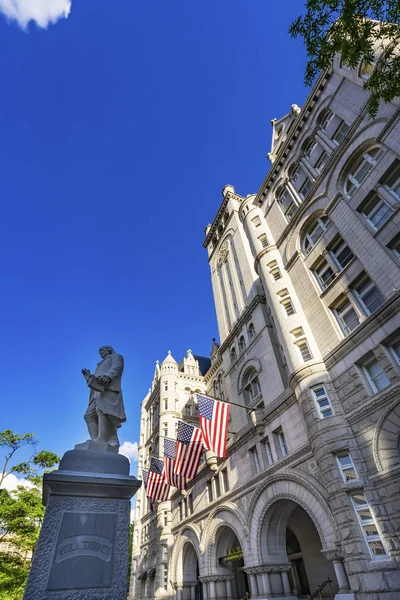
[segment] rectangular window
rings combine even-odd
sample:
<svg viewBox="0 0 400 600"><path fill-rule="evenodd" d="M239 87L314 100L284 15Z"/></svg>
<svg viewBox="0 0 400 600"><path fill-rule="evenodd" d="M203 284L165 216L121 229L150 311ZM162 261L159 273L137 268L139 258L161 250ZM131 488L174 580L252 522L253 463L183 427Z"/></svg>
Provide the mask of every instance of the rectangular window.
<svg viewBox="0 0 400 600"><path fill-rule="evenodd" d="M340 237L336 242L330 251L335 261L338 265L341 270L354 258L354 255L346 243Z"/></svg>
<svg viewBox="0 0 400 600"><path fill-rule="evenodd" d="M273 433L275 437L276 442L276 446L277 452L280 457L284 457L288 455L287 447L285 439L282 428L281 427L276 430Z"/></svg>
<svg viewBox="0 0 400 600"><path fill-rule="evenodd" d="M390 248L397 258L400 258L400 234L398 234L392 239L388 245L389 249Z"/></svg>
<svg viewBox="0 0 400 600"><path fill-rule="evenodd" d="M368 315L375 311L384 301L384 299L380 293L378 289L369 278L365 276L354 288L354 290L360 302L366 311Z"/></svg>
<svg viewBox="0 0 400 600"><path fill-rule="evenodd" d="M308 341L304 340L302 341L297 343L300 353L304 362L311 360L313 358L307 342Z"/></svg>
<svg viewBox="0 0 400 600"><path fill-rule="evenodd" d="M336 457L339 468L341 472L342 477L345 482L353 481L358 479L358 475L349 452L342 452L338 454L337 453Z"/></svg>
<svg viewBox="0 0 400 600"><path fill-rule="evenodd" d="M164 382L164 391L168 391L168 382Z"/></svg>
<svg viewBox="0 0 400 600"><path fill-rule="evenodd" d="M249 450L253 469L255 473L259 473L261 471L261 467L258 454L257 449L258 448L254 447Z"/></svg>
<svg viewBox="0 0 400 600"><path fill-rule="evenodd" d="M264 440L263 445L264 443L265 454L266 460L268 465L272 465L274 461L273 458L272 450L270 442L268 437Z"/></svg>
<svg viewBox="0 0 400 600"><path fill-rule="evenodd" d="M321 418L326 418L331 416L334 414L333 409L331 403L324 386L323 385L319 385L312 388L312 390Z"/></svg>
<svg viewBox="0 0 400 600"><path fill-rule="evenodd" d="M167 526L168 522L168 515L167 511L163 511L163 525L166 526Z"/></svg>
<svg viewBox="0 0 400 600"><path fill-rule="evenodd" d="M334 280L335 276L334 272L325 259L324 261L319 263L319 264L313 271L315 277L318 283L323 290L327 288L332 281Z"/></svg>
<svg viewBox="0 0 400 600"><path fill-rule="evenodd" d="M164 590L168 590L168 570L167 565L163 565L163 584Z"/></svg>
<svg viewBox="0 0 400 600"><path fill-rule="evenodd" d="M400 364L400 338L396 340L390 345L390 350L392 353L398 364Z"/></svg>
<svg viewBox="0 0 400 600"><path fill-rule="evenodd" d="M220 497L221 493L221 489L219 477L220 476L216 475L214 476L215 488L215 496L216 498Z"/></svg>
<svg viewBox="0 0 400 600"><path fill-rule="evenodd" d="M164 409L165 411L168 410L168 399L164 399Z"/></svg>
<svg viewBox="0 0 400 600"><path fill-rule="evenodd" d="M224 491L225 493L229 491L229 480L227 468L226 468L221 471L222 475L222 479Z"/></svg>
<svg viewBox="0 0 400 600"><path fill-rule="evenodd" d="M251 220L253 224L255 227L259 227L261 225L261 221L259 216L257 216L252 219Z"/></svg>
<svg viewBox="0 0 400 600"><path fill-rule="evenodd" d="M386 552L378 530L373 517L367 500L363 492L358 492L351 495L352 502L361 528L372 558L377 558L386 557Z"/></svg>
<svg viewBox="0 0 400 600"><path fill-rule="evenodd" d="M269 262L268 265L269 271L271 275L275 281L281 278L282 276L276 260Z"/></svg>
<svg viewBox="0 0 400 600"><path fill-rule="evenodd" d="M169 425L165 424L164 423L163 432L164 437L168 437L168 426Z"/></svg>
<svg viewBox="0 0 400 600"><path fill-rule="evenodd" d="M212 482L210 479L207 483L208 501L210 504L213 500L213 497Z"/></svg>
<svg viewBox="0 0 400 600"><path fill-rule="evenodd" d="M312 181L308 178L307 178L302 185L299 190L299 194L303 200L306 197L310 190L312 186Z"/></svg>
<svg viewBox="0 0 400 600"><path fill-rule="evenodd" d="M190 516L193 512L193 496L191 492L188 496L188 513Z"/></svg>
<svg viewBox="0 0 400 600"><path fill-rule="evenodd" d="M287 222L291 222L290 221L293 216L295 212L297 207L295 203L293 201L286 209L284 212Z"/></svg>
<svg viewBox="0 0 400 600"><path fill-rule="evenodd" d="M363 215L376 231L381 228L390 218L394 212L394 209L386 201L382 199L378 196L376 196L369 202L368 202L362 210Z"/></svg>
<svg viewBox="0 0 400 600"><path fill-rule="evenodd" d="M266 234L261 234L258 238L258 239L260 243L263 248L267 247L269 244Z"/></svg>
<svg viewBox="0 0 400 600"><path fill-rule="evenodd" d="M295 314L295 310L293 306L292 302L290 298L287 298L283 300L282 299L281 303L285 311L287 316L291 316L291 315Z"/></svg>
<svg viewBox="0 0 400 600"><path fill-rule="evenodd" d="M344 138L345 139L350 127L346 122L342 121L342 122L336 130L333 136L332 135L332 140L335 141L338 145L343 142Z"/></svg>
<svg viewBox="0 0 400 600"><path fill-rule="evenodd" d="M382 366L377 359L374 357L362 365L363 369L372 388L375 393L384 389L390 385L390 382Z"/></svg>
<svg viewBox="0 0 400 600"><path fill-rule="evenodd" d="M322 151L322 152L315 164L315 169L320 173L322 172L326 164L329 157L326 151Z"/></svg>
<svg viewBox="0 0 400 600"><path fill-rule="evenodd" d="M359 318L353 306L350 301L346 298L338 307L333 309L333 312L341 328L346 336L360 324Z"/></svg>

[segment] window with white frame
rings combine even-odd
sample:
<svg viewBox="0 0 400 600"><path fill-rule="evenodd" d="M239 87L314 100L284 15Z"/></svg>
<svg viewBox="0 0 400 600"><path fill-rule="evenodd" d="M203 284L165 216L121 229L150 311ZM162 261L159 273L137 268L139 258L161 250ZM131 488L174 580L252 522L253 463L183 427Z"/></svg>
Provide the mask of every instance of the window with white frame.
<svg viewBox="0 0 400 600"><path fill-rule="evenodd" d="M337 128L332 137L332 140L338 145L340 145L346 137L347 134L350 128L350 126L344 121L343 120Z"/></svg>
<svg viewBox="0 0 400 600"><path fill-rule="evenodd" d="M352 502L361 528L369 549L371 556L376 559L385 558L387 554L373 516L368 502L363 491L351 494Z"/></svg>
<svg viewBox="0 0 400 600"><path fill-rule="evenodd" d="M254 367L250 367L245 373L243 379L243 385L245 404L247 405L251 403L261 394L261 390L258 377L258 373Z"/></svg>
<svg viewBox="0 0 400 600"><path fill-rule="evenodd" d="M344 334L347 335L357 327L360 323L359 317L353 305L346 296L343 300L332 309L333 313L341 328Z"/></svg>
<svg viewBox="0 0 400 600"><path fill-rule="evenodd" d="M367 202L362 204L362 207L358 209L361 214L374 229L378 230L390 219L394 212L394 208L387 202L375 193Z"/></svg>
<svg viewBox="0 0 400 600"><path fill-rule="evenodd" d="M264 248L268 246L269 244L267 237L265 233L262 233L258 238L259 241L262 248Z"/></svg>
<svg viewBox="0 0 400 600"><path fill-rule="evenodd" d="M255 216L255 217L251 219L252 223L253 223L254 227L259 227L261 225L261 221L259 216Z"/></svg>
<svg viewBox="0 0 400 600"><path fill-rule="evenodd" d="M321 384L313 387L312 390L317 407L321 418L326 418L332 416L334 413L332 406L324 385Z"/></svg>
<svg viewBox="0 0 400 600"><path fill-rule="evenodd" d="M168 398L165 398L164 401L164 409L165 411L168 410Z"/></svg>
<svg viewBox="0 0 400 600"><path fill-rule="evenodd" d="M275 444L278 456L283 457L287 456L288 452L286 442L283 431L282 427L280 427L274 431L273 434L275 440Z"/></svg>
<svg viewBox="0 0 400 600"><path fill-rule="evenodd" d="M213 491L212 480L210 479L207 483L207 487L208 501L209 503L213 501Z"/></svg>
<svg viewBox="0 0 400 600"><path fill-rule="evenodd" d="M249 450L250 457L253 470L255 473L259 473L261 470L261 466L258 454L257 447L255 446Z"/></svg>
<svg viewBox="0 0 400 600"><path fill-rule="evenodd" d="M399 337L391 343L389 347L391 352L398 364L400 364L400 337Z"/></svg>
<svg viewBox="0 0 400 600"><path fill-rule="evenodd" d="M389 185L385 185L386 188L394 195L396 200L400 200L400 178L398 178L394 183Z"/></svg>
<svg viewBox="0 0 400 600"><path fill-rule="evenodd" d="M240 353L241 352L246 348L246 344L244 336L242 334L239 339L239 344L238 344Z"/></svg>
<svg viewBox="0 0 400 600"><path fill-rule="evenodd" d="M292 167L289 172L289 177L293 184L294 183L297 181L297 180L300 174L300 170L299 165L296 165Z"/></svg>
<svg viewBox="0 0 400 600"><path fill-rule="evenodd" d="M384 299L379 290L371 280L368 276L364 275L358 283L354 285L353 289L355 293L357 298L364 309L367 315L373 313L380 305L384 303Z"/></svg>
<svg viewBox="0 0 400 600"><path fill-rule="evenodd" d="M251 324L248 327L248 333L249 339L253 339L251 338L255 337L255 328L253 323L249 323Z"/></svg>
<svg viewBox="0 0 400 600"><path fill-rule="evenodd" d="M308 254L318 241L326 230L329 224L329 218L326 216L322 216L313 221L311 225L307 228L303 234L302 239L302 248L304 253Z"/></svg>
<svg viewBox="0 0 400 600"><path fill-rule="evenodd" d="M313 273L318 283L322 290L326 289L335 278L335 274L331 267L326 260L322 259L317 264L313 269Z"/></svg>
<svg viewBox="0 0 400 600"><path fill-rule="evenodd" d="M300 327L290 332L294 338L294 342L298 349L303 362L306 362L313 359L313 357L307 341L303 329Z"/></svg>
<svg viewBox="0 0 400 600"><path fill-rule="evenodd" d="M374 70L376 62L376 57L374 63L369 63L365 61L362 61L359 68L359 77L360 77L365 80L368 80L371 76Z"/></svg>
<svg viewBox="0 0 400 600"><path fill-rule="evenodd" d="M296 210L297 206L289 190L285 187L278 193L278 202L280 205L282 210L285 217L288 222L290 221L293 215Z"/></svg>
<svg viewBox="0 0 400 600"><path fill-rule="evenodd" d="M310 138L305 144L303 148L304 156L308 158L310 158L311 155L315 148L317 147L318 143L314 138Z"/></svg>
<svg viewBox="0 0 400 600"><path fill-rule="evenodd" d="M311 179L307 178L306 178L299 190L299 194L302 199L306 199L305 198L309 192L312 186L312 182Z"/></svg>
<svg viewBox="0 0 400 600"><path fill-rule="evenodd" d="M163 587L165 591L168 590L168 569L167 565L164 564L163 567Z"/></svg>
<svg viewBox="0 0 400 600"><path fill-rule="evenodd" d="M353 253L347 244L341 237L337 237L334 242L331 246L329 250L331 255L340 269L341 271L354 257Z"/></svg>
<svg viewBox="0 0 400 600"><path fill-rule="evenodd" d="M344 190L346 195L350 197L355 193L369 173L373 170L381 153L381 147L376 147L370 149L362 154L360 158L349 171L345 179Z"/></svg>
<svg viewBox="0 0 400 600"><path fill-rule="evenodd" d="M371 356L364 361L361 365L365 374L374 393L376 393L384 389L390 385L390 382L387 375L379 361L374 357L376 356Z"/></svg>
<svg viewBox="0 0 400 600"><path fill-rule="evenodd" d="M344 451L337 454L336 457L339 468L344 482L354 481L358 479L358 475L351 457L350 453L348 451Z"/></svg>
<svg viewBox="0 0 400 600"><path fill-rule="evenodd" d="M329 109L325 109L321 115L319 116L318 121L319 127L324 131L326 131L334 116L333 112Z"/></svg>
<svg viewBox="0 0 400 600"><path fill-rule="evenodd" d="M164 423L163 428L163 433L164 437L168 437L168 424L166 423Z"/></svg>
<svg viewBox="0 0 400 600"><path fill-rule="evenodd" d="M398 234L389 242L388 247L390 248L397 258L400 258L400 234Z"/></svg>
<svg viewBox="0 0 400 600"><path fill-rule="evenodd" d="M315 169L320 173L322 172L329 158L328 154L324 149L318 158L314 166Z"/></svg>
<svg viewBox="0 0 400 600"><path fill-rule="evenodd" d="M164 391L168 391L168 382L164 382Z"/></svg>
<svg viewBox="0 0 400 600"><path fill-rule="evenodd" d="M275 281L281 278L282 276L276 260L274 260L267 264L269 271L270 275L272 276Z"/></svg>
<svg viewBox="0 0 400 600"><path fill-rule="evenodd" d="M287 289L282 289L284 290L279 291L277 295L278 295L280 299L279 301L286 315L286 316L290 316L294 314L295 314L295 310Z"/></svg>
<svg viewBox="0 0 400 600"><path fill-rule="evenodd" d="M266 437L263 442L263 443L265 454L266 461L268 465L272 465L274 461L273 456L272 449L270 441L268 437Z"/></svg>
<svg viewBox="0 0 400 600"><path fill-rule="evenodd" d="M215 492L215 496L216 498L220 497L221 493L221 489L219 475L215 475L213 479L214 479Z"/></svg>

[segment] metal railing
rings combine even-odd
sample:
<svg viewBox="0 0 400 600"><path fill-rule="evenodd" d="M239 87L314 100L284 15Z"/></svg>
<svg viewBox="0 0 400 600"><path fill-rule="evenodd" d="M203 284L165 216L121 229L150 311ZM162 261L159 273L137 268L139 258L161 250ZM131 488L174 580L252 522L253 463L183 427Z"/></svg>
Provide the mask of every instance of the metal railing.
<svg viewBox="0 0 400 600"><path fill-rule="evenodd" d="M332 580L328 577L323 583L317 586L316 590L307 596L307 600L313 600L314 598L318 598L321 600L323 600L322 592L327 585L329 585L330 595L331 598L334 598L334 596L331 584Z"/></svg>

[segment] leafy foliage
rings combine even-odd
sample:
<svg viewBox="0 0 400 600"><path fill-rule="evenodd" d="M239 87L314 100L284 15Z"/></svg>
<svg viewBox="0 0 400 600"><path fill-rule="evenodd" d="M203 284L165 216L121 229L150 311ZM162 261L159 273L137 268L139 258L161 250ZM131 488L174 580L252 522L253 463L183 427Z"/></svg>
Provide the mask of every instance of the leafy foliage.
<svg viewBox="0 0 400 600"><path fill-rule="evenodd" d="M0 446L6 448L5 460L0 478L0 600L15 600L21 598L29 571L31 559L39 534L40 528L44 515L44 508L42 504L40 487L41 481L38 469L49 469L59 462L59 457L55 454L45 450L37 452L37 439L35 434L29 433L19 435L8 429L0 433ZM11 473L22 475L25 479L25 485L18 486L16 490L9 491L1 487L5 479ZM33 452L29 459L10 466L10 462L16 452L25 446L29 446Z"/></svg>
<svg viewBox="0 0 400 600"><path fill-rule="evenodd" d="M299 16L290 26L289 33L294 37L300 36L304 38L308 59L305 72L305 83L310 86L319 72L330 67L336 53L341 53L342 64L354 69L360 63L376 64L372 74L364 83L364 88L371 93L368 105L368 111L371 117L376 115L381 100L388 102L400 94L400 2L396 0L307 0L305 5L306 9L304 16Z"/></svg>

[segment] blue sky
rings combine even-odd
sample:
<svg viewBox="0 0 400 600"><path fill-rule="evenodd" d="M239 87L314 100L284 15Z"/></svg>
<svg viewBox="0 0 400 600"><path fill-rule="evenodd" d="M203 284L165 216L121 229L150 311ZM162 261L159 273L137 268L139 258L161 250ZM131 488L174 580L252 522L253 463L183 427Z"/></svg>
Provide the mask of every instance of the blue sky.
<svg viewBox="0 0 400 600"><path fill-rule="evenodd" d="M16 21L0 17L0 146L2 217L0 224L1 266L2 394L0 428L36 432L42 447L61 454L86 438L84 414L88 394L80 368L95 368L98 346L109 343L125 356L123 387L128 420L120 432L121 441L137 441L141 401L152 381L155 359L163 360L169 348L179 361L188 349L208 357L213 336L218 337L206 252L202 247L205 226L212 220L220 204L222 187L230 182L240 194L256 193L269 167L266 157L271 142L271 119L287 113L292 103L302 104L308 93L303 84L305 54L301 41L291 41L286 29L303 6L295 0L272 4L269 0L180 0L141 2L131 0L72 2L69 16L41 29L32 20L24 31ZM40 7L41 19L49 0L31 0ZM61 10L70 0L57 0Z"/></svg>

